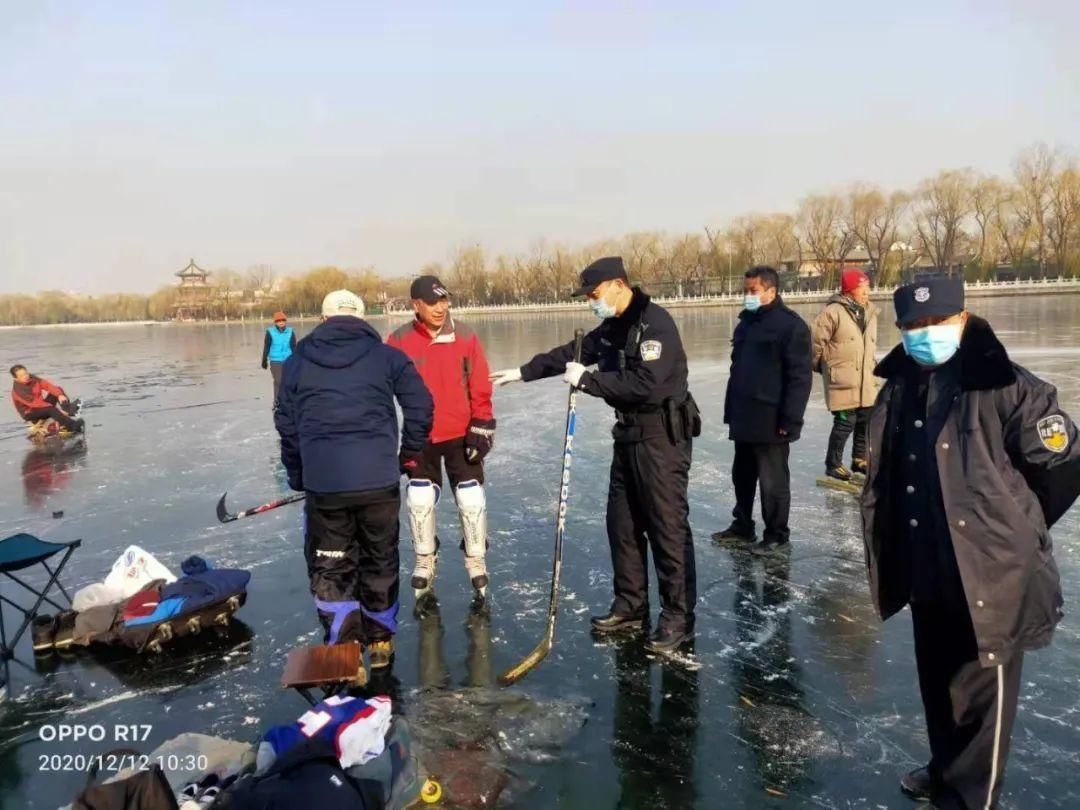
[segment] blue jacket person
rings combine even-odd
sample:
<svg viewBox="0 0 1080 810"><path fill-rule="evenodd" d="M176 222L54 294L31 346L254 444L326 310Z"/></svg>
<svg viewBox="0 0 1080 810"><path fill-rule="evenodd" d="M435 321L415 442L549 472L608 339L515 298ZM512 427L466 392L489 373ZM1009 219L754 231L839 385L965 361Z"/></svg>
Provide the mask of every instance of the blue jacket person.
<svg viewBox="0 0 1080 810"><path fill-rule="evenodd" d="M287 325L287 316L282 310L273 314L274 325L266 329L263 347L261 365L264 370L269 367L272 378L274 403L276 404L284 362L290 357L295 350L297 341L294 329Z"/></svg>
<svg viewBox="0 0 1080 810"><path fill-rule="evenodd" d="M693 634L696 597L696 576L693 540L689 524L687 490L693 437L700 433L700 417L688 389L686 357L677 328L670 314L639 288L630 286L621 257L607 257L592 263L581 274L581 285L574 295L588 297L592 311L603 322L584 337L581 364L573 362L573 342L536 356L520 368L496 372L491 378L497 385L520 380L530 381L559 375L585 393L600 398L615 409L614 444L607 505L607 530L613 566L614 601L608 614L592 619L593 630L600 633L639 629L648 623L648 554L651 548L659 585L661 609L658 627L648 643L656 651L673 651Z"/></svg>
<svg viewBox="0 0 1080 810"><path fill-rule="evenodd" d="M875 373L886 380L870 418L868 479L862 498L863 527L871 594L883 619L911 605L917 666L930 746L930 764L903 776L901 789L940 808L993 808L997 804L1015 715L1024 652L1047 645L1062 614L1062 598L1049 530L1080 494L1080 452L1076 425L1059 406L1055 388L1013 362L987 322L964 311L964 288L961 279L935 279L902 286L893 295L902 341L878 366Z"/></svg>
<svg viewBox="0 0 1080 810"><path fill-rule="evenodd" d="M398 608L400 469L416 461L428 439L433 419L433 400L411 361L400 350L384 345L378 332L363 320L364 303L350 291L342 290L327 294L322 307L323 322L298 343L297 351L285 361L275 420L281 443L281 457L292 489L305 492L305 553L312 592L327 643L356 640L368 645L372 668L389 666ZM395 399L403 412L400 451Z"/></svg>

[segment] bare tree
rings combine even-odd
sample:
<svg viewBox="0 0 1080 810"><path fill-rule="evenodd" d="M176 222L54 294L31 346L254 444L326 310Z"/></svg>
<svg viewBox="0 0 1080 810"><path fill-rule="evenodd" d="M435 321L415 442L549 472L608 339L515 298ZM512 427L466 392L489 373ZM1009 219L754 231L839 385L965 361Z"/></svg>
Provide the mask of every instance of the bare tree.
<svg viewBox="0 0 1080 810"><path fill-rule="evenodd" d="M571 252L561 247L556 247L554 251L547 256L544 269L552 300L556 301L564 299L574 286L578 271L577 263Z"/></svg>
<svg viewBox="0 0 1080 810"><path fill-rule="evenodd" d="M1014 178L1019 194L1019 202L1026 208L1025 215L1034 230L1033 234L1040 278L1045 277L1045 251L1047 240L1047 219L1051 204L1051 187L1059 157L1046 144L1040 143L1022 152L1014 162Z"/></svg>
<svg viewBox="0 0 1080 810"><path fill-rule="evenodd" d="M839 268L847 257L856 242L856 238L845 222L845 205L843 199L835 194L821 194L806 196L799 204L798 227L803 243L813 255L822 273L823 284L828 287L835 286Z"/></svg>
<svg viewBox="0 0 1080 810"><path fill-rule="evenodd" d="M915 225L922 248L938 268L945 270L951 275L953 266L957 257L957 249L964 221L970 213L970 188L972 184L970 170L947 170L921 183L916 193L915 204Z"/></svg>
<svg viewBox="0 0 1080 810"><path fill-rule="evenodd" d="M233 302L237 297L242 296L244 280L240 274L227 268L223 268L216 271L213 276L215 283L218 298L221 302L223 316L228 319L235 309Z"/></svg>
<svg viewBox="0 0 1080 810"><path fill-rule="evenodd" d="M260 290L264 292L269 292L273 285L275 278L275 273L269 264L258 264L249 267L247 275L247 282L251 290Z"/></svg>
<svg viewBox="0 0 1080 810"><path fill-rule="evenodd" d="M798 265L801 252L800 242L796 230L796 222L794 216L784 213L777 213L764 216L759 231L762 237L759 255L763 264L779 267L786 262L793 261Z"/></svg>
<svg viewBox="0 0 1080 810"><path fill-rule="evenodd" d="M460 248L454 257L449 274L449 285L457 300L464 306L484 305L487 301L487 293L486 261L483 249L478 245Z"/></svg>
<svg viewBox="0 0 1080 810"><path fill-rule="evenodd" d="M974 178L968 191L969 207L979 232L978 239L977 260L981 270L985 270L987 263L987 249L993 234L992 221L1000 199L1006 192L1004 184L996 177L981 175Z"/></svg>
<svg viewBox="0 0 1080 810"><path fill-rule="evenodd" d="M899 241L901 224L910 201L906 193L898 191L887 194L875 187L861 186L854 189L848 194L846 220L848 229L865 248L871 263L877 271L878 284L888 283L897 269L891 260L894 246Z"/></svg>
<svg viewBox="0 0 1080 810"><path fill-rule="evenodd" d="M991 219L994 229L1005 247L1010 264L1018 270L1028 256L1028 247L1033 237L1035 230L1030 220L1027 207L1024 205L1021 192L1014 186L1002 183L1000 192L993 202L994 206Z"/></svg>
<svg viewBox="0 0 1080 810"><path fill-rule="evenodd" d="M1065 275L1069 254L1069 244L1074 231L1080 226L1080 172L1074 162L1070 162L1053 176L1050 187L1050 205L1047 232L1057 266L1059 275Z"/></svg>
<svg viewBox="0 0 1080 810"><path fill-rule="evenodd" d="M756 214L750 214L738 218L731 223L726 232L727 239L741 267L764 263L760 257L762 237L761 233L762 217Z"/></svg>

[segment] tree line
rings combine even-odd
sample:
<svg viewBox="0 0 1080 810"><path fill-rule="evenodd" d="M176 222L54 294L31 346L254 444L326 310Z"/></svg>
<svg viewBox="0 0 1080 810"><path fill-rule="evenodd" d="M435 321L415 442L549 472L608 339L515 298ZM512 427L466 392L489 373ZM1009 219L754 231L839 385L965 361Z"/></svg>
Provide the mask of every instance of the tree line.
<svg viewBox="0 0 1080 810"><path fill-rule="evenodd" d="M879 286L890 286L920 272L961 273L970 280L988 280L1004 270L1012 277L1076 276L1080 271L1080 169L1074 154L1039 143L1016 155L1009 176L996 176L967 168L944 170L908 189L887 189L867 184L804 197L793 211L743 214L722 226L707 226L693 233L640 232L575 247L538 240L524 254L492 254L479 245L460 247L446 263L431 263L416 272L438 275L454 294L457 304L466 306L541 303L565 300L581 268L602 255L622 254L632 280L660 295L699 295L739 289L741 272L752 265L767 264L782 269L786 287L832 289L844 264L855 262L867 267ZM334 289L346 287L361 295L370 309L404 302L411 278L384 278L372 267L353 270L319 266L301 275L278 278L271 266L259 264L242 273L225 267L210 275L212 297L204 316L220 318L265 317L279 308L293 314L317 314L323 295ZM15 324L164 319L174 314L179 294L176 286L166 286L149 296L121 294L92 297L56 293L0 296L0 324Z"/></svg>

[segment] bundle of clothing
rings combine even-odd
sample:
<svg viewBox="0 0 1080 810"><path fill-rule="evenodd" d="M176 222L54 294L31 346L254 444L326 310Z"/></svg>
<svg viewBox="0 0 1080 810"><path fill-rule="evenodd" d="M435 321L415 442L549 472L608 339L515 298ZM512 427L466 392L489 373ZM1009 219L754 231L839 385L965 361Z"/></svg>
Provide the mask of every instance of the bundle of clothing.
<svg viewBox="0 0 1080 810"><path fill-rule="evenodd" d="M72 611L65 611L55 617L43 616L37 618L32 632L35 651L96 643L125 646L140 652L156 652L173 639L201 632L205 628L227 625L233 615L245 602L250 573L244 570L214 568L199 556L191 556L182 563L182 576L178 578L150 554L137 546L131 546L121 555L104 581L87 586L75 594Z"/></svg>
<svg viewBox="0 0 1080 810"><path fill-rule="evenodd" d="M318 704L291 724L273 727L263 735L254 754L235 755L239 743L194 735L182 735L196 740L179 746L182 751L198 750L201 759L215 762L205 774L165 773L156 768L136 774L121 774L119 778L106 784L89 786L76 797L72 810L293 810L310 806L319 810L401 810L418 802L422 782L406 720L392 715L390 698L380 696L367 700L348 697L332 697ZM164 751L175 752L178 747L167 744L153 753L151 759L184 761L184 757L162 757Z"/></svg>

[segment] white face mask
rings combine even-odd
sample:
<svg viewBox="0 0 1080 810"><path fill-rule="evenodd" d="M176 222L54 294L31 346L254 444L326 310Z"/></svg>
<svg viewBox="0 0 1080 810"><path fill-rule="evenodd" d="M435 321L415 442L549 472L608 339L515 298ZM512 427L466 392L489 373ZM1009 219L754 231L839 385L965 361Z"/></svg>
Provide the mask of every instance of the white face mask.
<svg viewBox="0 0 1080 810"><path fill-rule="evenodd" d="M762 304L760 295L754 294L746 294L744 297L744 308L749 311L753 312L760 308Z"/></svg>
<svg viewBox="0 0 1080 810"><path fill-rule="evenodd" d="M617 313L614 305L607 303L606 296L610 290L598 298L590 302L590 309L598 318L605 319L615 317Z"/></svg>

